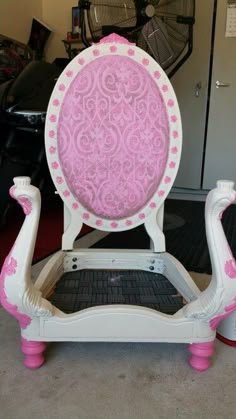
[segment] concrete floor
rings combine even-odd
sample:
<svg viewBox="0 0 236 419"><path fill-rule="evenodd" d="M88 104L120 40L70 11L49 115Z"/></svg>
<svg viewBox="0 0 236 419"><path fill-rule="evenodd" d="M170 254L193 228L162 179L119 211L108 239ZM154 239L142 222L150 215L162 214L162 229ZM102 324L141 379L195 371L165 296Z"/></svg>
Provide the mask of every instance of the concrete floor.
<svg viewBox="0 0 236 419"><path fill-rule="evenodd" d="M187 345L179 344L159 344L89 343L54 343L49 345L46 354L46 362L41 369L33 371L27 370L23 364L23 356L20 350L19 328L15 320L0 307L0 419L145 419L186 419L190 418L203 419L236 418L236 349L217 341L215 355L210 369L203 373L195 372L188 364L189 355ZM209 278L193 275L204 287Z"/></svg>

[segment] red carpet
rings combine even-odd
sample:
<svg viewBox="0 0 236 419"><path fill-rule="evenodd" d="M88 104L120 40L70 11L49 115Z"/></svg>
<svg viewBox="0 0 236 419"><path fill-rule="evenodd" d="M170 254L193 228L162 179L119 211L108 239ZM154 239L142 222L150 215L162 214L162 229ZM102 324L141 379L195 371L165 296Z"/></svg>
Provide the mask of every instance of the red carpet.
<svg viewBox="0 0 236 419"><path fill-rule="evenodd" d="M34 263L50 255L61 247L61 241L63 230L63 206L62 202L58 196L55 196L55 198L51 199L46 203L42 202L42 207L37 238L33 260ZM20 206L15 204L9 211L7 217L7 222L4 228L0 232L0 269L15 240L24 220L24 215ZM83 236L92 230L90 227L84 225L79 237Z"/></svg>

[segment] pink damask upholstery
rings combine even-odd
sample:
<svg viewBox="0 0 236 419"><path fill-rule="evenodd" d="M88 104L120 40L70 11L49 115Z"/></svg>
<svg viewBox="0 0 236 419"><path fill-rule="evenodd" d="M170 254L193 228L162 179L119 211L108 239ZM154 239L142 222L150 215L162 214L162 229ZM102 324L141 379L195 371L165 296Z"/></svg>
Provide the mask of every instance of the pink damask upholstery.
<svg viewBox="0 0 236 419"><path fill-rule="evenodd" d="M61 166L71 192L86 209L98 216L110 219L118 219L131 216L143 208L157 190L167 164L170 131L166 109L162 96L153 79L142 65L125 56L110 55L99 57L86 65L75 78L66 93L59 116L57 136L58 142L58 154Z"/></svg>

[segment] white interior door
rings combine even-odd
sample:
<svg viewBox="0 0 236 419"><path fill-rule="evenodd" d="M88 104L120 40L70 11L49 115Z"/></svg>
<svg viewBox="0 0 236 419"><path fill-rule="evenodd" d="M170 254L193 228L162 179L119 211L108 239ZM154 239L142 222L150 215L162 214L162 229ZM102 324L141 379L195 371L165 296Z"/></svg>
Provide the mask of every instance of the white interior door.
<svg viewBox="0 0 236 419"><path fill-rule="evenodd" d="M211 41L214 0L196 0L196 22L194 26L193 53L173 77L171 81L175 90L178 100L182 117L183 129L183 151L179 171L174 186L180 188L201 189L201 184L202 162L203 158L205 126L209 78L209 72L211 49Z"/></svg>
<svg viewBox="0 0 236 419"><path fill-rule="evenodd" d="M212 81L211 85L210 104L205 159L203 185L203 189L209 189L215 186L217 179L227 179L236 181L236 166L235 162L236 156L236 69L236 37L225 37L227 10L228 4L234 2L225 0L218 0L217 5L216 26L213 58ZM221 87L217 86L221 83Z"/></svg>

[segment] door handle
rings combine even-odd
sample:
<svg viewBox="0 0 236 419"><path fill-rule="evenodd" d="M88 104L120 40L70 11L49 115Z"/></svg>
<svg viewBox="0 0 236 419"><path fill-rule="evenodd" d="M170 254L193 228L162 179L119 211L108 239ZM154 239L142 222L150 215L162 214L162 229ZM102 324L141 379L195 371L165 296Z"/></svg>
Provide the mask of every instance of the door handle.
<svg viewBox="0 0 236 419"><path fill-rule="evenodd" d="M201 87L202 89L202 84L200 80L197 84L196 82L195 89L195 97L197 97L198 98L200 93Z"/></svg>
<svg viewBox="0 0 236 419"><path fill-rule="evenodd" d="M228 87L231 85L229 83L221 82L218 80L216 82L216 88L224 87Z"/></svg>

